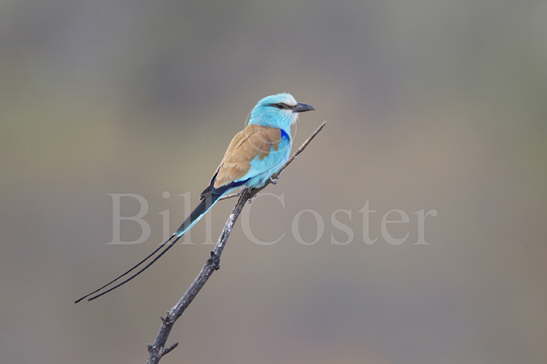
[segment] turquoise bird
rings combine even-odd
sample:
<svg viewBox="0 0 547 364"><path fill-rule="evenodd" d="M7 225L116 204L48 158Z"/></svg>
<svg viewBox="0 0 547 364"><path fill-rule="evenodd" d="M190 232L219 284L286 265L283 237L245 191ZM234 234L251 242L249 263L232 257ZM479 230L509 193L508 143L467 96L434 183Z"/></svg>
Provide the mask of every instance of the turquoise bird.
<svg viewBox="0 0 547 364"><path fill-rule="evenodd" d="M201 193L201 201L198 205L171 236L147 256L125 272L117 276L109 282L75 301L76 304L84 299L91 301L125 284L147 269L163 255L212 208L221 197L239 188L245 187L258 188L264 185L285 163L289 158L292 146L291 126L296 122L300 113L315 109L310 105L297 102L290 93L280 93L265 97L255 105L250 114L247 126L233 137L207 188ZM122 278L128 276L131 272L135 272L120 282Z"/></svg>

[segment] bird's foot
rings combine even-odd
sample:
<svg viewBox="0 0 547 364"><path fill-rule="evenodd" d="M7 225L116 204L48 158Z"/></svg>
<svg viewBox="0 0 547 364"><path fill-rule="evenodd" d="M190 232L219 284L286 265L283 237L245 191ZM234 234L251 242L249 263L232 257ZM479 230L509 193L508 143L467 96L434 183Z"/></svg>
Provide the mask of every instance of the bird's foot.
<svg viewBox="0 0 547 364"><path fill-rule="evenodd" d="M279 177L277 176L271 176L269 179L270 183L276 185L279 180Z"/></svg>

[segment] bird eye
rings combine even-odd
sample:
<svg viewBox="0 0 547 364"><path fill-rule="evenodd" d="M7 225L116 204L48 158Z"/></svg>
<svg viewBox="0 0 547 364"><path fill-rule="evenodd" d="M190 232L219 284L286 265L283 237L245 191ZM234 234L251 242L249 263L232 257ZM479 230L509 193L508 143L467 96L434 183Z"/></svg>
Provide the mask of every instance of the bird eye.
<svg viewBox="0 0 547 364"><path fill-rule="evenodd" d="M292 109L292 107L284 103L275 103L270 105L280 109Z"/></svg>

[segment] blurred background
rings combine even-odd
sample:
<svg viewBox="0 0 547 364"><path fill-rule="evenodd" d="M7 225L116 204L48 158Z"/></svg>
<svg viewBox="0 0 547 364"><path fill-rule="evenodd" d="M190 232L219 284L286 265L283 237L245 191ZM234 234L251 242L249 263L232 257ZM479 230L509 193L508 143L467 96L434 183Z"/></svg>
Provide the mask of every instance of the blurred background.
<svg viewBox="0 0 547 364"><path fill-rule="evenodd" d="M203 222L192 233L193 245L181 245L137 281L93 303L73 305L73 299L104 282L154 248L163 235L160 212L169 209L172 228L185 216L184 199L179 194L192 193L194 203L215 169L232 135L244 126L247 113L261 96L288 90L301 101L315 105L318 111L304 114L296 132L297 145L325 119L328 127L268 192L284 195L285 208L274 198L258 199L250 205L253 234L266 241L288 232L279 243L261 247L244 236L239 222L224 255L221 267L175 327L170 339L182 344L161 363L391 363L420 364L545 363L547 352L547 223L547 3L543 1L462 0L271 1L11 0L0 1L0 115L2 246L0 257L0 349L4 363L144 363L147 344L155 337L163 313L174 303L197 273L212 247ZM152 236L146 243L126 246L112 245L112 193L135 193L147 198ZM305 208L317 211L326 225L323 236L313 246L300 245L290 232L296 214ZM410 234L407 242L393 246L380 237L382 215L394 207L410 214L410 223L390 226L393 236ZM427 219L424 236L429 245L417 245L416 210L435 209L438 214ZM215 240L234 201L219 203L210 222ZM335 210L351 210L351 215L336 216L355 233L348 245L334 245L331 240L346 241L347 235L330 222ZM298 228L304 240L313 242L317 229L312 215L303 215ZM379 238L374 244L364 244L362 208L367 201L373 210L368 233ZM123 240L135 239L141 233L138 225L125 221L121 226ZM122 204L122 214L134 215L139 207L130 201Z"/></svg>

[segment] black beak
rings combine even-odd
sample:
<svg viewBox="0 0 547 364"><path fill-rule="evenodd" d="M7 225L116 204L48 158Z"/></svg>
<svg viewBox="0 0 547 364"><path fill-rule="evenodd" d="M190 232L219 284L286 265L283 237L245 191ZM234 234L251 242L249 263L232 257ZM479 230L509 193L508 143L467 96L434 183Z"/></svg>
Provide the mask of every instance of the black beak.
<svg viewBox="0 0 547 364"><path fill-rule="evenodd" d="M315 108L309 104L299 103L293 108L293 112L297 112L298 113L315 110Z"/></svg>

